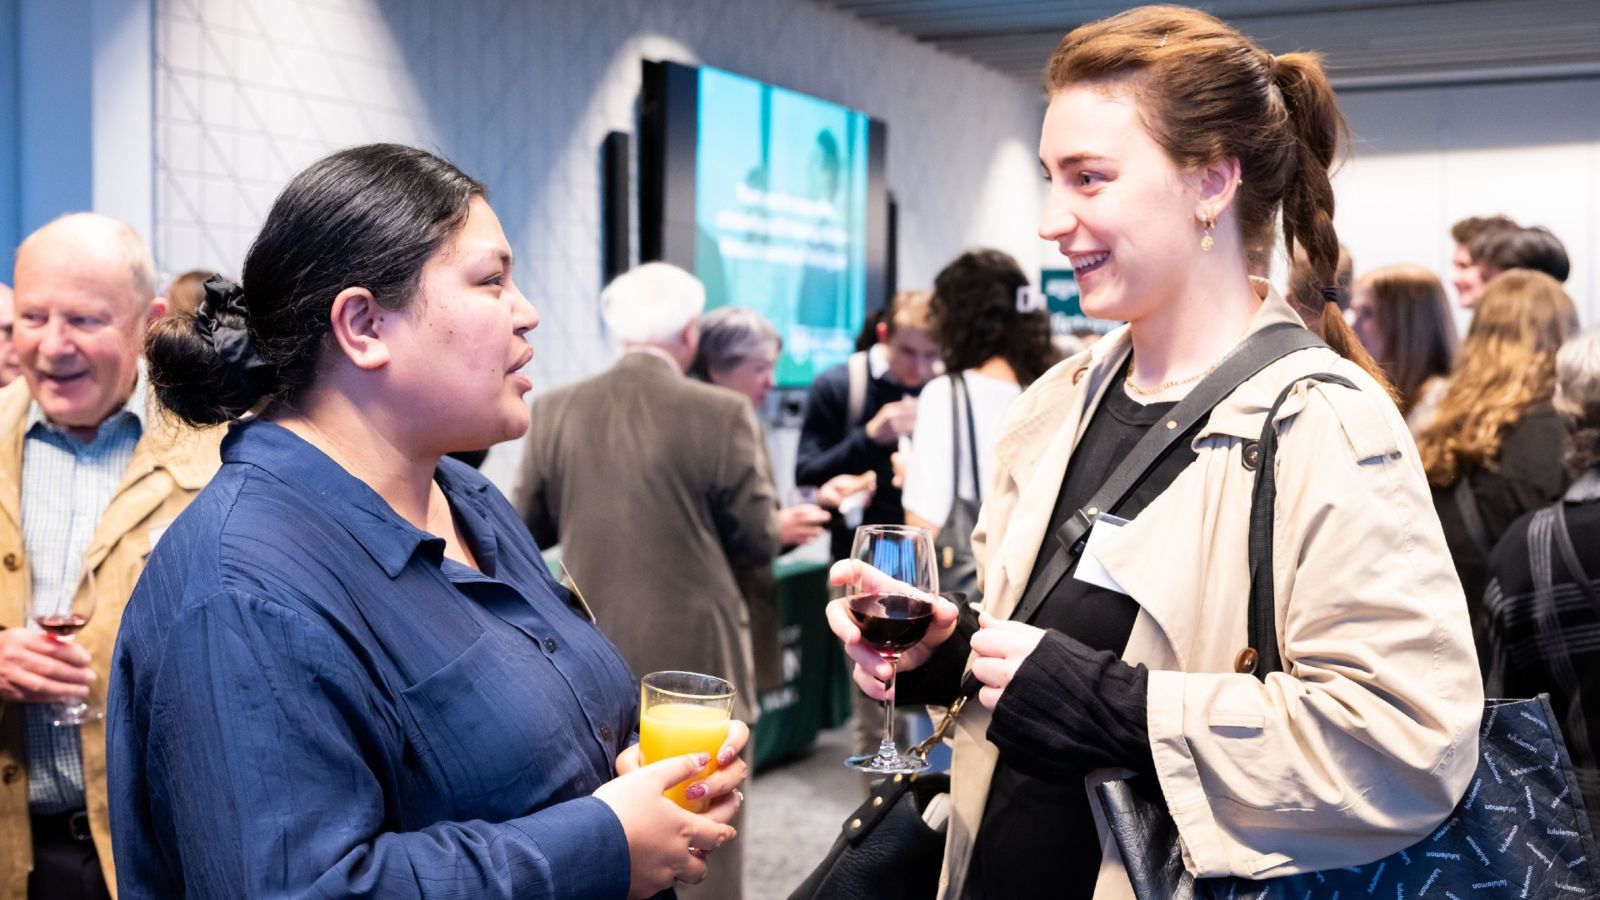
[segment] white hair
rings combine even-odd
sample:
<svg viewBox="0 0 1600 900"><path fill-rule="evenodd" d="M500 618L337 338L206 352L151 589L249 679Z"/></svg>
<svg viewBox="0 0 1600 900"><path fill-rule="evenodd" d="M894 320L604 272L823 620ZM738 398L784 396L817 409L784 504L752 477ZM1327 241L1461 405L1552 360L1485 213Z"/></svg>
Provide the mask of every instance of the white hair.
<svg viewBox="0 0 1600 900"><path fill-rule="evenodd" d="M659 262L649 262L616 277L603 291L600 299L602 316L612 335L622 343L651 343L671 341L700 316L706 304L705 287L691 274L676 266Z"/></svg>
<svg viewBox="0 0 1600 900"><path fill-rule="evenodd" d="M1565 342L1556 355L1556 380L1554 404L1559 411L1571 416L1580 416L1586 408L1600 405L1600 326L1592 326Z"/></svg>

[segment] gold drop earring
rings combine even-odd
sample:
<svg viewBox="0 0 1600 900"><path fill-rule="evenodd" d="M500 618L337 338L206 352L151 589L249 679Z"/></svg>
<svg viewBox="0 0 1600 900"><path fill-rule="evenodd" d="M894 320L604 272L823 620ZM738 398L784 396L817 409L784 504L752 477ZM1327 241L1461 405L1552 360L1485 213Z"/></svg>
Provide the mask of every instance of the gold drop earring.
<svg viewBox="0 0 1600 900"><path fill-rule="evenodd" d="M1212 215L1208 213L1202 213L1202 222L1204 233L1200 242L1200 246L1203 252L1210 252L1214 246L1214 240L1211 233L1216 221Z"/></svg>

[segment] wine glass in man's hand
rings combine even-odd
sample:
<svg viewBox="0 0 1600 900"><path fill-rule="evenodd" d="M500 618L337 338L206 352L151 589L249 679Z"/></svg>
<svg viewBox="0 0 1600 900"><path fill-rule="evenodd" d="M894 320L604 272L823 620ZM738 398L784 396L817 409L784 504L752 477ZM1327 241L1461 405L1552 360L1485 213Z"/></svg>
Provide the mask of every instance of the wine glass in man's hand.
<svg viewBox="0 0 1600 900"><path fill-rule="evenodd" d="M86 565L70 596L48 597L36 596L32 612L33 622L55 640L70 643L78 632L87 625L94 611L96 599L95 581L92 568ZM88 719L103 716L103 710L91 710L85 700L79 699L57 704L57 714L52 724L58 726L78 726Z"/></svg>

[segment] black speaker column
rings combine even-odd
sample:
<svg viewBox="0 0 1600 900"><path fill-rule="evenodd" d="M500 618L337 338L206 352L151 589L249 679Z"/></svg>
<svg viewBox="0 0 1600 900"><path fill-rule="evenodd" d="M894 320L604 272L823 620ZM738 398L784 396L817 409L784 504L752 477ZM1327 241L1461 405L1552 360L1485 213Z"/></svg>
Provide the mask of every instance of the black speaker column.
<svg viewBox="0 0 1600 900"><path fill-rule="evenodd" d="M631 261L630 228L631 193L630 188L630 137L626 132L612 131L604 138L601 150L601 187L603 284L628 270Z"/></svg>

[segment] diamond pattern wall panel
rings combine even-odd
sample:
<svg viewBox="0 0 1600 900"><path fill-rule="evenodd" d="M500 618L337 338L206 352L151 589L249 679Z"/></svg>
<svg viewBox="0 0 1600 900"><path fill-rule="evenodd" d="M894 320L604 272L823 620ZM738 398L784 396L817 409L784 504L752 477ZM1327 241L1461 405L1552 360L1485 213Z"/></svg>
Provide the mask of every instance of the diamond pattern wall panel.
<svg viewBox="0 0 1600 900"><path fill-rule="evenodd" d="M634 131L642 57L713 65L863 109L889 124L888 182L900 203L899 278L903 286L929 285L940 265L970 245L1004 248L1033 269L1043 246L1033 235L1041 195L1033 152L1041 109L1038 92L987 69L808 0L373 0L159 0L157 30L157 256L166 272L204 266L235 274L275 194L295 171L334 148L374 141L399 141L438 150L485 183L517 254L517 279L544 319L534 337L536 391L605 369L615 356L601 331L595 300L601 287L599 146L608 131ZM502 446L485 470L505 487L516 449Z"/></svg>

